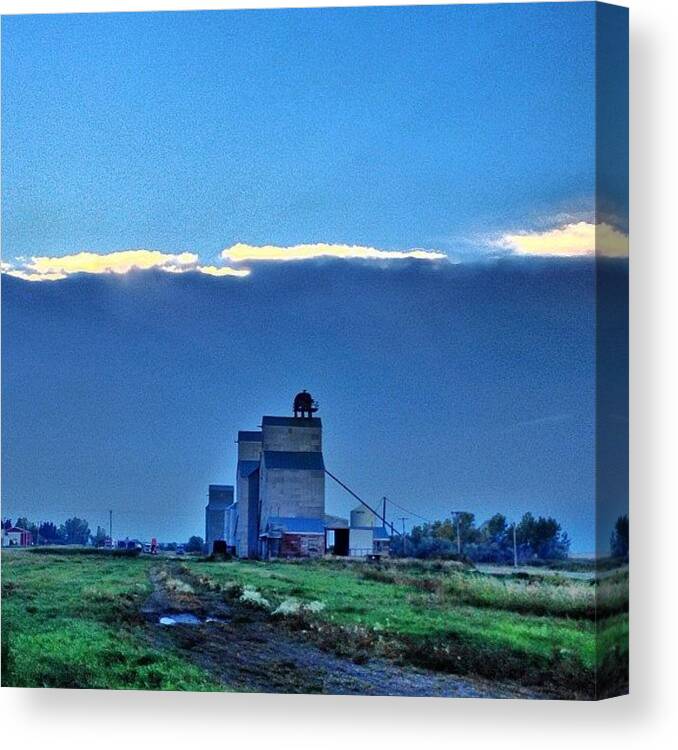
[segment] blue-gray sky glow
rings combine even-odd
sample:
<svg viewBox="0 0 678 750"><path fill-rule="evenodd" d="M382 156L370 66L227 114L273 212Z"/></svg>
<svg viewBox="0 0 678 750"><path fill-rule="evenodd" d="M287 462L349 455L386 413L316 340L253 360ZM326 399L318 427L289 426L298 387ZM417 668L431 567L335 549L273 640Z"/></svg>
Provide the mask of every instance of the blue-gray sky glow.
<svg viewBox="0 0 678 750"><path fill-rule="evenodd" d="M594 547L595 241L604 242L604 255L625 256L628 227L625 90L604 93L619 103L617 174L610 170L596 212L595 3L516 5L30 16L5 17L2 24L3 144L3 514L62 519L75 512L103 525L112 506L120 534L179 539L201 532L207 484L233 481L236 430L256 428L262 414L288 413L293 392L306 387L321 401L328 467L375 502L384 494L432 519L464 506L483 519L497 511L548 513L561 520L578 552ZM352 504L332 488L327 510L345 514ZM625 261L608 259L615 273L626 274Z"/></svg>

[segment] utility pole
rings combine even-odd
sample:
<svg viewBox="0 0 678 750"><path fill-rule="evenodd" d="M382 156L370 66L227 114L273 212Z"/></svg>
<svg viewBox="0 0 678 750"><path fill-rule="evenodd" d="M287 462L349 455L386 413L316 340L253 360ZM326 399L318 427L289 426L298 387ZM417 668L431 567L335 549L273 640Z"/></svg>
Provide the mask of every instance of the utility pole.
<svg viewBox="0 0 678 750"><path fill-rule="evenodd" d="M109 510L109 540L110 538L111 548L113 545L113 537L112 533L113 523L113 509Z"/></svg>
<svg viewBox="0 0 678 750"><path fill-rule="evenodd" d="M402 524L403 551L403 556L406 556L407 548L407 540L405 530L405 521L408 520L408 517L400 517Z"/></svg>
<svg viewBox="0 0 678 750"><path fill-rule="evenodd" d="M516 523L514 519L513 526L513 547L514 563L514 567L518 566L517 550L516 529Z"/></svg>
<svg viewBox="0 0 678 750"><path fill-rule="evenodd" d="M461 538L460 523L459 516L458 512L456 516L457 524L457 540L458 552L458 556L461 557Z"/></svg>
<svg viewBox="0 0 678 750"><path fill-rule="evenodd" d="M386 515L386 507L387 499L385 496L382 498L383 504L382 518L384 523L384 528L388 527L387 526Z"/></svg>
<svg viewBox="0 0 678 750"><path fill-rule="evenodd" d="M457 541L458 557L461 558L461 539L460 518L460 514L464 511L456 510L452 510L451 513L455 517L457 529Z"/></svg>

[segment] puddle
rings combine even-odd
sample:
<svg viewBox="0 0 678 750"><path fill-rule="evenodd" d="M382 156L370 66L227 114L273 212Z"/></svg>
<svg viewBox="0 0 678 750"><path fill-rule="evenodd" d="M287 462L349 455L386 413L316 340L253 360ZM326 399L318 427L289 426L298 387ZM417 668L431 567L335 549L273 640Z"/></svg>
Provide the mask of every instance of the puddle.
<svg viewBox="0 0 678 750"><path fill-rule="evenodd" d="M158 621L160 625L170 626L178 624L193 625L197 625L202 623L202 620L195 615L190 613L174 613L161 616Z"/></svg>
<svg viewBox="0 0 678 750"><path fill-rule="evenodd" d="M218 623L225 622L225 620L220 618L210 617L202 619L191 613L173 613L160 616L157 623L164 626L185 625L199 625L205 623Z"/></svg>

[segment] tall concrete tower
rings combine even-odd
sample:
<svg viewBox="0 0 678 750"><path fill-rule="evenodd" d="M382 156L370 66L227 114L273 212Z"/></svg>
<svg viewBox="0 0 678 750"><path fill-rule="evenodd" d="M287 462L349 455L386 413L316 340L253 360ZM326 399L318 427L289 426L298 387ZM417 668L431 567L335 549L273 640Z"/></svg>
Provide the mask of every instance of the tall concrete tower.
<svg viewBox="0 0 678 750"><path fill-rule="evenodd" d="M238 433L238 458L236 488L236 502L228 519L234 519L233 539L238 557L267 557L293 553L300 555L323 554L325 547L325 471L322 450L322 421L313 415L319 407L306 390L295 396L292 417L263 416L260 432L242 431Z"/></svg>
<svg viewBox="0 0 678 750"><path fill-rule="evenodd" d="M262 433L255 431L239 431L238 436L238 457L236 487L237 513L237 518L234 538L237 555L242 558L258 556L260 462L262 450Z"/></svg>
<svg viewBox="0 0 678 750"><path fill-rule="evenodd" d="M208 503L205 514L206 524L205 541L208 553L212 552L214 540L226 540L228 535L227 525L228 511L233 502L234 488L230 485L209 485Z"/></svg>
<svg viewBox="0 0 678 750"><path fill-rule="evenodd" d="M265 416L262 421L262 453L260 483L261 518L260 527L264 530L270 517L286 517L316 519L323 519L325 512L325 476L322 449L322 423L319 417L289 417Z"/></svg>

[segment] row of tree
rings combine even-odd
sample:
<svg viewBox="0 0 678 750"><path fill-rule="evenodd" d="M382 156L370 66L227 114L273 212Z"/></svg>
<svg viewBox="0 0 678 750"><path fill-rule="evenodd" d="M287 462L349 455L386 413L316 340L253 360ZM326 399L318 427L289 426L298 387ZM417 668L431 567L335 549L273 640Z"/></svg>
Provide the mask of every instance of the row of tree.
<svg viewBox="0 0 678 750"><path fill-rule="evenodd" d="M555 560L568 558L571 540L556 519L549 517L536 517L531 513L526 513L515 527L501 514L496 514L477 527L474 514L463 511L453 518L415 526L407 535L394 537L391 544L391 555L405 557L455 559L461 556L476 562L499 563L512 563L515 557L519 563L540 560ZM629 522L627 514L617 518L610 540L610 553L612 557L629 560Z"/></svg>
<svg viewBox="0 0 678 750"><path fill-rule="evenodd" d="M512 563L515 554L519 562L540 559L564 559L569 555L570 540L557 521L551 517L536 517L531 513L526 513L514 528L503 514L496 514L477 527L474 513L462 512L456 517L415 526L410 533L393 539L391 549L393 555L423 558L445 558L452 559L461 556L477 562Z"/></svg>
<svg viewBox="0 0 678 750"><path fill-rule="evenodd" d="M474 514L465 512L456 517L416 526L407 535L394 537L391 546L391 555L424 558L456 558L460 555L477 562L512 563L516 554L518 561L565 559L569 553L570 539L553 517L536 517L527 512L514 528L502 514L496 514L477 527ZM2 528L15 526L30 531L36 544L92 545L101 547L106 544L108 537L105 530L99 526L94 534L90 531L88 521L74 516L58 526L50 521L37 524L24 517L19 517L13 525L11 519L3 519ZM617 518L610 540L610 551L613 558L629 559L629 524L628 515ZM201 537L191 536L185 547L186 551L200 551L204 545Z"/></svg>
<svg viewBox="0 0 678 750"><path fill-rule="evenodd" d="M9 517L2 520L2 528L7 529L14 527L25 529L32 534L34 544L47 545L53 544L60 545L86 545L90 544L97 547L104 547L109 540L108 534L104 528L97 526L96 532L92 533L86 520L76 517L69 518L64 523L57 526L55 523L48 521L37 524L24 517L18 517L14 523ZM186 551L201 551L203 546L203 539L198 536L191 536L185 546ZM175 549L179 546L175 543L170 543L164 546L169 549Z"/></svg>
<svg viewBox="0 0 678 750"><path fill-rule="evenodd" d="M8 518L2 520L2 527L6 529L16 527L29 531L32 535L35 544L63 544L84 545L88 544L90 540L106 538L105 531L98 526L97 535L92 535L87 521L77 517L70 518L58 526L54 522L47 521L37 524L24 517L18 517L14 523Z"/></svg>

